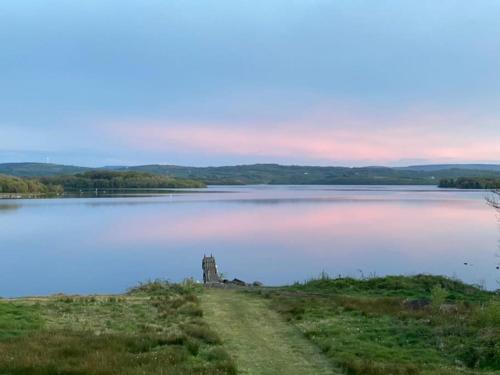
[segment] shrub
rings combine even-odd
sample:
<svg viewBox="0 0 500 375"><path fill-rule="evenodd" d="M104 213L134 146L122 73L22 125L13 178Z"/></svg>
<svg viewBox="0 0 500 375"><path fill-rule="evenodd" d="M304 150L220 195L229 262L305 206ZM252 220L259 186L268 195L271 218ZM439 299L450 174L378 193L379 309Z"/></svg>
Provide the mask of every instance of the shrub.
<svg viewBox="0 0 500 375"><path fill-rule="evenodd" d="M448 293L441 285L437 284L432 288L431 293L431 303L434 308L439 308L445 301L448 295Z"/></svg>
<svg viewBox="0 0 500 375"><path fill-rule="evenodd" d="M500 327L500 301L491 301L479 310L478 311L476 317L480 326L495 326Z"/></svg>

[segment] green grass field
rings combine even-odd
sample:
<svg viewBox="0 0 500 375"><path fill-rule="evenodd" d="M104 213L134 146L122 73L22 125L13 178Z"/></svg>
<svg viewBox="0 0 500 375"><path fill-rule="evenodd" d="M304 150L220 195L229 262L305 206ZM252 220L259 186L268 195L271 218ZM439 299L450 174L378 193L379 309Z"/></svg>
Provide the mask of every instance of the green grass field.
<svg viewBox="0 0 500 375"><path fill-rule="evenodd" d="M423 275L412 277L388 277L363 280L347 279L331 279L326 276L290 287L258 292L269 301L269 306L298 329L334 363L350 374L459 374L500 373L500 300L499 296L447 278Z"/></svg>
<svg viewBox="0 0 500 375"><path fill-rule="evenodd" d="M207 319L221 336L225 347L238 364L239 373L252 374L287 374L291 375L314 374L326 374L341 373L321 352L317 347L308 340L292 325L288 324L279 314L269 307L268 301L258 296L235 290L208 289L202 296L202 305Z"/></svg>
<svg viewBox="0 0 500 375"><path fill-rule="evenodd" d="M494 374L500 374L500 296L450 279L435 276L387 277L362 280L346 279L331 279L324 276L306 283L277 288L205 289L190 281L175 285L158 281L139 285L123 295L109 296L78 296L58 295L46 297L0 300L0 374L24 375L191 374Z"/></svg>
<svg viewBox="0 0 500 375"><path fill-rule="evenodd" d="M193 284L175 285L155 281L133 289L124 296L58 296L43 298L32 298L0 302L0 373L16 375L53 374L75 375L86 374L104 375L111 374L236 374L235 364L223 347L217 333L210 329L203 319L198 296L200 287Z"/></svg>

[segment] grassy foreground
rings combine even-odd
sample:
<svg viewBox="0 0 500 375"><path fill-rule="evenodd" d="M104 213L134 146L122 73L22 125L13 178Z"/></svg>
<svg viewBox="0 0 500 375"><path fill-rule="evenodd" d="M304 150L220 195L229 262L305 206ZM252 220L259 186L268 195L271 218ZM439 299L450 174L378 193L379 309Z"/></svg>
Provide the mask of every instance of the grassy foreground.
<svg viewBox="0 0 500 375"><path fill-rule="evenodd" d="M387 277L362 280L346 279L331 279L325 276L302 284L279 288L219 289L205 289L191 282L180 284L154 282L140 285L121 296L76 296L58 295L49 297L0 300L0 374L24 375L45 374L83 375L132 374L336 374L500 374L500 296L453 280L435 276Z"/></svg>
<svg viewBox="0 0 500 375"><path fill-rule="evenodd" d="M345 278L331 279L325 275L318 279L288 287L258 292L270 301L268 305L296 327L333 362L349 374L368 374L373 375L396 374L500 374L500 296L444 277L423 275L411 277L394 276L361 280Z"/></svg>
<svg viewBox="0 0 500 375"><path fill-rule="evenodd" d="M114 374L135 375L144 374L236 374L236 366L221 345L220 338L203 320L198 295L200 287L192 283L173 285L162 282L154 282L139 286L123 296L98 296L86 297L65 295L43 298L31 298L0 302L0 374L25 375L44 374L78 375L89 374L101 375Z"/></svg>
<svg viewBox="0 0 500 375"><path fill-rule="evenodd" d="M279 314L269 308L268 301L262 298L233 290L209 289L203 294L202 303L207 319L221 336L225 347L237 362L239 372L247 374L283 374L292 375L341 373L321 352L317 347L310 342L294 327L281 318Z"/></svg>

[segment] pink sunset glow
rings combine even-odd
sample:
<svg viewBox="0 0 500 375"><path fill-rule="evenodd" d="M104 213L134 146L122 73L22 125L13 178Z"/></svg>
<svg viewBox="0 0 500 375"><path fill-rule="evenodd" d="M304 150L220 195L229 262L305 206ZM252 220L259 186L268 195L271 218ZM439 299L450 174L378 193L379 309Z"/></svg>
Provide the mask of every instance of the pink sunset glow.
<svg viewBox="0 0 500 375"><path fill-rule="evenodd" d="M267 163L332 166L405 166L419 164L500 163L500 88L498 34L498 2L492 1L396 2L360 1L266 1L244 5L229 1L202 4L197 1L155 1L143 8L121 1L96 2L95 9L85 1L66 1L55 7L38 2L35 19L19 17L32 11L23 1L3 0L0 15L13 23L0 22L5 39L0 64L5 77L0 90L0 163L45 161L93 167L168 164L199 167Z"/></svg>
<svg viewBox="0 0 500 375"><path fill-rule="evenodd" d="M407 255L413 257L429 256L429 251L435 253L441 251L448 252L448 248L437 249L430 245L434 242L441 242L457 230L457 226L463 226L463 232L495 225L494 221L484 212L488 209L481 203L467 204L468 210L463 210L464 202L448 202L441 205L430 205L423 202L415 202L409 205L391 204L387 202L360 202L354 205L338 204L277 207L273 205L259 206L251 206L245 209L222 211L209 211L194 215L183 215L174 219L168 215L155 214L139 219L129 218L113 223L112 227L104 228L103 237L109 244L134 243L174 243L195 241L202 243L220 243L226 241L254 241L258 239L273 238L285 243L289 241L306 246L314 238L322 238L333 243L352 242L362 242L366 239L400 243L411 248L418 246L420 250ZM420 237L408 245L408 233L420 233L425 231L426 237ZM363 238L359 238L359 228L363 228ZM429 222L440 224L429 227ZM311 253L321 249L309 249Z"/></svg>
<svg viewBox="0 0 500 375"><path fill-rule="evenodd" d="M354 112L351 116L344 114L314 116L296 122L240 124L194 123L177 123L154 121L115 123L106 127L113 136L117 136L124 145L143 151L156 151L175 150L179 152L194 152L227 156L241 156L273 158L327 162L389 164L402 160L423 159L435 162L460 162L464 160L490 161L500 159L500 144L495 137L495 123L480 118L464 120L463 116L409 115L390 119L362 116L356 116ZM483 130L481 134L476 134L474 124L480 121ZM450 138L450 130L454 126L454 135Z"/></svg>

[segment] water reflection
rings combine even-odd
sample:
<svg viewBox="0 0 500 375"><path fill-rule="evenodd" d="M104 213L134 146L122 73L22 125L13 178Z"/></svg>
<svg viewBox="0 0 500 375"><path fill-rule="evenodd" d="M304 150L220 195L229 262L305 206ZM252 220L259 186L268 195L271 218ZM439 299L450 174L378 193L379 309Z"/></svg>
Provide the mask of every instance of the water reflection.
<svg viewBox="0 0 500 375"><path fill-rule="evenodd" d="M194 214L189 211L180 213L176 212L174 217L168 212L152 212L139 217L121 218L110 224L103 233L103 239L113 243L133 242L152 243L170 240L183 241L195 238L205 241L230 239L253 240L256 235L275 236L275 240L292 237L296 241L304 238L321 236L327 238L334 235L338 238L348 236L378 238L396 237L403 241L408 237L408 233L414 231L421 234L424 230L428 235L441 235L452 223L452 230L463 233L470 228L470 222L479 227L491 225L491 219L478 204L470 204L445 202L441 204L430 203L406 204L391 202L365 202L341 201L336 203L288 204L278 208L272 199L267 205L235 206L226 207L222 210L218 207L205 207ZM429 226L429 222L440 222L441 226Z"/></svg>
<svg viewBox="0 0 500 375"><path fill-rule="evenodd" d="M359 269L365 274L436 273L459 277L469 282L482 282L493 289L498 272L493 265L498 233L494 214L483 202L482 193L412 189L331 189L324 187L227 187L208 190L210 194L187 194L142 198L114 198L18 201L16 205L22 209L3 215L1 228L0 296L62 292L118 292L140 280L162 277L178 280L190 276L200 277L200 259L204 252L214 252L222 269L229 277L238 277L249 281L260 280L268 284L281 284L305 279L324 270L330 273L356 276Z"/></svg>
<svg viewBox="0 0 500 375"><path fill-rule="evenodd" d="M13 211L18 209L22 206L20 204L12 203L1 203L0 201L0 214L5 213L6 213L9 211Z"/></svg>

